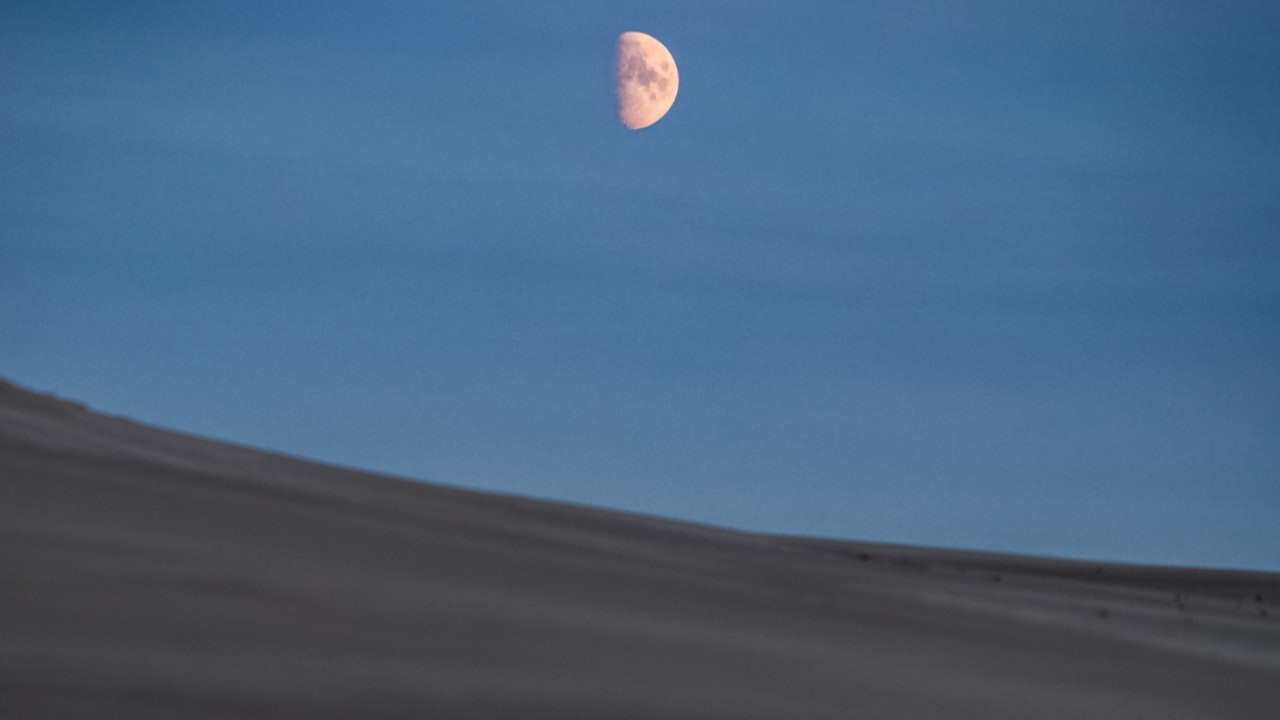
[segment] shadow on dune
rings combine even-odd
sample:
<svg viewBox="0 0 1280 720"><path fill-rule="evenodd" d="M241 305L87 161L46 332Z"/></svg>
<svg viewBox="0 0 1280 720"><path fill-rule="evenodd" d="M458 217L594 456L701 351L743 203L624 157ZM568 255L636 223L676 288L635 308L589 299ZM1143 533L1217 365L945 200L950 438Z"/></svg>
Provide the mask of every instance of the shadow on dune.
<svg viewBox="0 0 1280 720"><path fill-rule="evenodd" d="M555 718L901 718L1262 717L1280 706L1280 577L1275 574L1113 565L742 533L654 518L455 489L337 468L152 428L0 382L0 716L30 718L396 717Z"/></svg>

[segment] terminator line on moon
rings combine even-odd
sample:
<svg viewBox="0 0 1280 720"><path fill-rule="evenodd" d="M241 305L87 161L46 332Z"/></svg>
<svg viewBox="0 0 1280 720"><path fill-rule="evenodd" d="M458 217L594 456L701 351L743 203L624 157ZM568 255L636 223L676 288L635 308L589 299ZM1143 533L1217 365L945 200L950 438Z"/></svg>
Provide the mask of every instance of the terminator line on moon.
<svg viewBox="0 0 1280 720"><path fill-rule="evenodd" d="M629 128L635 130L653 125L666 114L674 102L678 91L679 77L674 58L663 44L651 36L640 32L629 31L619 35L617 49L617 82L616 87L620 120Z"/></svg>

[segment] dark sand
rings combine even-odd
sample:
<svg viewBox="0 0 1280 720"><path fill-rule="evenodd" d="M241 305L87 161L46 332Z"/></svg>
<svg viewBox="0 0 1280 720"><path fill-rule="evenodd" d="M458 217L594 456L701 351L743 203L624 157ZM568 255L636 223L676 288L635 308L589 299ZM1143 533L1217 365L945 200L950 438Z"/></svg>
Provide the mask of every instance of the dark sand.
<svg viewBox="0 0 1280 720"><path fill-rule="evenodd" d="M1280 575L1087 563L747 534L652 518L445 488L331 467L154 429L0 383L0 718L949 718L1280 718Z"/></svg>

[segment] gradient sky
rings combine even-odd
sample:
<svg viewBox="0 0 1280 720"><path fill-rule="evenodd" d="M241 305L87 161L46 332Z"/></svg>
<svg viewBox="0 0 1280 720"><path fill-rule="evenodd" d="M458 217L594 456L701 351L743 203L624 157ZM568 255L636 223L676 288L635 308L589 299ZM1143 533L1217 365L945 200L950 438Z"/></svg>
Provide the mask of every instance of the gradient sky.
<svg viewBox="0 0 1280 720"><path fill-rule="evenodd" d="M147 422L338 463L463 486L626 509L753 530L1102 559L1280 569L1280 3L1266 2L536 2L37 2L0 5L0 376ZM616 117L611 78L615 38L631 29L663 40L680 65L680 94L670 114L649 130L627 131Z"/></svg>

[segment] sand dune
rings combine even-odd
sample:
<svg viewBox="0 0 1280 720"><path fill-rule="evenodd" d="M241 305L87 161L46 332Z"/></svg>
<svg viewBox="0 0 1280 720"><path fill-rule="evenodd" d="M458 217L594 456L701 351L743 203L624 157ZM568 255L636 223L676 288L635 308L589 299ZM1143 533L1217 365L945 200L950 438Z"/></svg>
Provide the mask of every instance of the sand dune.
<svg viewBox="0 0 1280 720"><path fill-rule="evenodd" d="M454 489L336 468L155 429L0 382L0 717L11 718L1039 718L1263 718L1280 713L1280 574L1085 563L741 533L653 518Z"/></svg>

